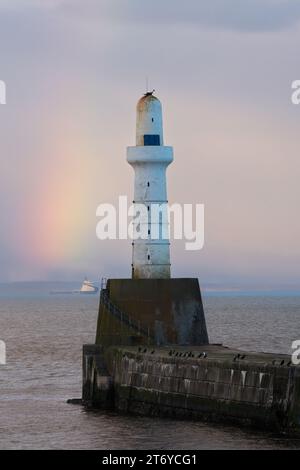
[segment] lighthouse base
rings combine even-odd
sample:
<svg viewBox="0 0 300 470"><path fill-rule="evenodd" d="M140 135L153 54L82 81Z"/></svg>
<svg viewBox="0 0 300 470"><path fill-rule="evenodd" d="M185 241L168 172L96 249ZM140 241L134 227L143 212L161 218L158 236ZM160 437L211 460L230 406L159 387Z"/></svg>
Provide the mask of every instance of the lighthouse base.
<svg viewBox="0 0 300 470"><path fill-rule="evenodd" d="M111 279L107 281L107 287L101 291L96 339L96 344L106 347L113 345L132 345L136 344L147 345L199 345L208 344L208 337L200 289L197 278L178 278L176 279Z"/></svg>

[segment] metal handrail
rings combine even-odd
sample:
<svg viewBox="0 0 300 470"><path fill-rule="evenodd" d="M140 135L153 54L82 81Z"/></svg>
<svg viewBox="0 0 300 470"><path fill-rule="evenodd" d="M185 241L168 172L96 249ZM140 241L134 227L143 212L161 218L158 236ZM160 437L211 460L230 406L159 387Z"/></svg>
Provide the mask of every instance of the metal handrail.
<svg viewBox="0 0 300 470"><path fill-rule="evenodd" d="M111 301L107 292L107 289L102 288L100 295L101 302L107 307L110 313L124 324L128 325L132 329L149 338L154 338L154 334L150 334L150 328L141 326L140 321L136 322L130 316L124 312Z"/></svg>

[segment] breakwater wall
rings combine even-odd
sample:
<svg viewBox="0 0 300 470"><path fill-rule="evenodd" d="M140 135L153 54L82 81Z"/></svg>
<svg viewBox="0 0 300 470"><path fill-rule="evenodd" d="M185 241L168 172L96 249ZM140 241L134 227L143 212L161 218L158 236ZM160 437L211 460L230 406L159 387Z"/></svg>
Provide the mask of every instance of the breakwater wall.
<svg viewBox="0 0 300 470"><path fill-rule="evenodd" d="M220 346L207 345L204 352L200 347L192 350L183 347L175 350L166 348L122 347L113 347L105 349L95 345L85 345L83 355L84 368L83 381L83 401L95 407L112 408L124 412L145 415L184 418L194 418L218 422L233 422L245 425L252 425L281 432L300 433L300 368L289 365L289 356L267 354L245 353Z"/></svg>

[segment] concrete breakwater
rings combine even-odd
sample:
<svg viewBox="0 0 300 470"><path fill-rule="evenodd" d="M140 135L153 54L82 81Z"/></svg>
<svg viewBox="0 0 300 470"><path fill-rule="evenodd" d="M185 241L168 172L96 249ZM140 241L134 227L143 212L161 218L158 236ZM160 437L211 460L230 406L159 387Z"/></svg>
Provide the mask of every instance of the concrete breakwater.
<svg viewBox="0 0 300 470"><path fill-rule="evenodd" d="M95 344L83 346L83 403L90 406L144 415L190 418L257 426L275 431L296 434L300 433L300 367L292 364L289 356L275 354L243 352L218 345L209 344L198 279L179 278L175 279L145 279L139 280L109 279L106 289L101 291Z"/></svg>
<svg viewBox="0 0 300 470"><path fill-rule="evenodd" d="M275 431L296 434L300 433L300 368L292 365L288 356L262 353L253 353L243 352L217 345L195 346L191 347L179 346L172 347L114 346L105 349L98 345L83 345L83 402L87 405L103 408L112 408L120 411L143 415L166 416L181 418L196 418L219 422L233 422L245 425L252 425Z"/></svg>
<svg viewBox="0 0 300 470"><path fill-rule="evenodd" d="M93 345L85 345L83 352L84 369L83 382L83 402L95 407L112 408L120 411L144 415L165 416L184 418L198 418L220 422L234 422L245 425L253 425L280 432L300 433L300 367L281 365L282 361L287 364L288 356L267 354L245 353L220 346L209 345L205 348L206 358L201 347L192 350L185 348L176 348L176 352L167 348L152 349L132 347L111 347L103 351L101 347Z"/></svg>

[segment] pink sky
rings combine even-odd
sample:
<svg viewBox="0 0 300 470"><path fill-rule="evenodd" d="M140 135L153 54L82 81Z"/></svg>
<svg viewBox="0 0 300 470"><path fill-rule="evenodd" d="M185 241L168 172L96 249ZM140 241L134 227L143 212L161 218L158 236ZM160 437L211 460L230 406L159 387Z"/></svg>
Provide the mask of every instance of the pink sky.
<svg viewBox="0 0 300 470"><path fill-rule="evenodd" d="M60 279L65 280L81 279L85 274L92 278L130 276L131 250L130 241L100 241L95 238L96 208L101 202L115 202L120 194L133 195L133 171L126 162L126 146L134 144L136 102L145 90L145 77L149 76L149 86L155 88L163 104L165 143L174 147L174 162L168 170L169 202L205 203L205 248L198 252L186 252L182 242L173 243L171 249L172 272L174 276L199 276L204 283L274 285L297 285L300 278L300 229L299 206L300 192L299 135L300 107L291 104L291 82L300 78L297 46L300 40L299 11L292 3L268 0L245 2L245 11L227 11L222 1L192 2L190 8L175 0L171 19L162 8L162 13L137 9L137 1L126 2L128 9L124 10L119 1L22 1L11 0L0 2L0 78L7 84L7 105L0 105L1 213L0 254L0 281Z"/></svg>

